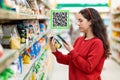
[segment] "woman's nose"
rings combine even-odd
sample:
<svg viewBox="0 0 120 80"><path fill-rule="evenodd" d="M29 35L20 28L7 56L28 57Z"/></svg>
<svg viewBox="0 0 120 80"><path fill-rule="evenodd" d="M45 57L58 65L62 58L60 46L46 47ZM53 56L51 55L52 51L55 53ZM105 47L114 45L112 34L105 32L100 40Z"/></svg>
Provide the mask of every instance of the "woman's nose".
<svg viewBox="0 0 120 80"><path fill-rule="evenodd" d="M78 22L77 25L80 26L80 22Z"/></svg>

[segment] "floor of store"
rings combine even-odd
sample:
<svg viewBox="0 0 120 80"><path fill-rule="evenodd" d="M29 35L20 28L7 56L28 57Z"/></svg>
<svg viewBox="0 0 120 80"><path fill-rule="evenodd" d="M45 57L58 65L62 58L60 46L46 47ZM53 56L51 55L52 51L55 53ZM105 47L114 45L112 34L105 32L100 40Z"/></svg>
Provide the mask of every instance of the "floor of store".
<svg viewBox="0 0 120 80"><path fill-rule="evenodd" d="M119 76L120 72L119 69L120 71L120 65L119 65L110 58L111 59L107 59L105 62L103 70L101 75L102 79L103 80L120 80L120 74ZM56 60L54 60L52 73L51 74L51 78L50 76L49 80L56 80L57 77L57 80L68 80L68 66L57 63ZM60 51L64 52L64 54L67 53L66 50L64 50L64 49Z"/></svg>

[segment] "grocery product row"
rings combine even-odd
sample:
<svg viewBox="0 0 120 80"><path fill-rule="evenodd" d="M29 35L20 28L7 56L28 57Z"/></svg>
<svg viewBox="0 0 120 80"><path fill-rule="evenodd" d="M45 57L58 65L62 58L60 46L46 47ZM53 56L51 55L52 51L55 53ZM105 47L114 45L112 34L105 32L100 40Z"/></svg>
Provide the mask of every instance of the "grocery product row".
<svg viewBox="0 0 120 80"><path fill-rule="evenodd" d="M0 3L0 80L42 80L46 78L47 79L52 60L52 58L48 43L48 38L50 34L49 23L49 16L50 8L47 1L37 0L1 0Z"/></svg>
<svg viewBox="0 0 120 80"><path fill-rule="evenodd" d="M112 22L111 27L111 32L112 30L111 34L112 32L111 38L112 42L111 40L111 47L112 51L113 55L112 53L113 57L112 55L113 60L115 60L119 65L120 63L120 6L119 6L115 7L115 8L110 11L112 11L111 14L111 24Z"/></svg>
<svg viewBox="0 0 120 80"><path fill-rule="evenodd" d="M20 74L19 76L17 75L18 79L18 80L22 80L26 79L27 75L31 73L30 72L33 67L35 68L35 63L42 59L43 60L44 58L46 62L47 59L43 57L49 52L46 53L47 50L48 52L48 37L49 31L48 31L45 23L44 20L40 22L41 21L35 20L26 21L23 21L19 23L15 24L5 24L1 25L1 32L4 34L1 34L1 45L2 43L0 57L0 62L1 70L0 68L1 76L1 80L9 80L7 79L19 73ZM11 76L7 75L9 74L9 69L11 72ZM9 68L8 66L12 66L14 67ZM16 66L16 70L15 71L11 71L15 69ZM16 77L15 80L17 79ZM3 45L3 49L2 47ZM44 61L43 63L45 63ZM10 68L14 68L12 69ZM13 78L11 79L13 80ZM14 72L14 75L13 74Z"/></svg>

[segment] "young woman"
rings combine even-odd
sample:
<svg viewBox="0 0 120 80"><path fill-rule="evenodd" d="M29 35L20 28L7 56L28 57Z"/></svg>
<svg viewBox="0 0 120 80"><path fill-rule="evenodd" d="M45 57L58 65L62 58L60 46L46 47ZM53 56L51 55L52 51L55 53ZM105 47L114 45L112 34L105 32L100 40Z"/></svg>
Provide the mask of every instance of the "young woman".
<svg viewBox="0 0 120 80"><path fill-rule="evenodd" d="M64 43L65 48L69 51L68 55L65 55L58 51L54 45L54 38L51 42L50 40L50 47L57 60L59 63L69 65L69 80L101 80L101 79L100 75L103 68L103 65L106 58L109 57L110 54L109 49L109 42L108 44L106 29L101 18L99 14L95 9L91 8L87 8L82 10L77 15L78 20L78 24L80 31L85 33L85 35L81 37L78 37L76 41L75 42L73 48L70 44L66 44Z"/></svg>

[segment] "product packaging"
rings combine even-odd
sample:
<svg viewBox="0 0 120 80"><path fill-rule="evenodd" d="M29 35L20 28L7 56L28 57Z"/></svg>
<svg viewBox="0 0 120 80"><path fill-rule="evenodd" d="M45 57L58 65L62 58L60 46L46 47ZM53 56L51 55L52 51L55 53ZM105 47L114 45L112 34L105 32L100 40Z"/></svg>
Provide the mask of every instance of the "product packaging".
<svg viewBox="0 0 120 80"><path fill-rule="evenodd" d="M3 55L4 54L2 45L0 43L0 59Z"/></svg>
<svg viewBox="0 0 120 80"><path fill-rule="evenodd" d="M56 38L52 36L51 38L50 36L50 40L51 42L54 38L55 42L56 43L53 43L57 49L61 48L62 46L62 45Z"/></svg>

